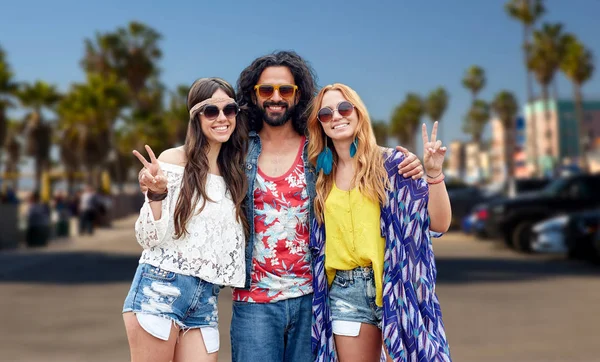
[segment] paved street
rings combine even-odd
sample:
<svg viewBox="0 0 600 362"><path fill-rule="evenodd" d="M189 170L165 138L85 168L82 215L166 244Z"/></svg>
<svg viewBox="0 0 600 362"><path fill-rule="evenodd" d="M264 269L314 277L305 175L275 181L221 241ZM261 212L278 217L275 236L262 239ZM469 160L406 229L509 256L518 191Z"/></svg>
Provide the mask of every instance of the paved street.
<svg viewBox="0 0 600 362"><path fill-rule="evenodd" d="M524 256L496 247L492 243L477 241L458 233L450 233L435 241L438 270L438 291L454 362L552 361L600 361L599 331L600 319L600 268L555 257ZM115 223L111 230L100 229L93 237L76 238L66 242L55 242L48 248L37 251L23 250L0 253L0 361L128 361L128 349L120 312L141 251L133 237L133 217ZM220 361L229 361L229 325L231 310L230 292L227 288L220 296L221 340Z"/></svg>

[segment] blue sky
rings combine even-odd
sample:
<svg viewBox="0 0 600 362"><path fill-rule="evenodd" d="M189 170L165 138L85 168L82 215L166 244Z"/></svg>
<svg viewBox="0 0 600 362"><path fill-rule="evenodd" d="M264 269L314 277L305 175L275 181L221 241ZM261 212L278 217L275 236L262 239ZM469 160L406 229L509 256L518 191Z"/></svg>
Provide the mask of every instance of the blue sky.
<svg viewBox="0 0 600 362"><path fill-rule="evenodd" d="M149 1L2 1L2 20L0 24L0 44L6 51L18 79L24 81L45 80L66 90L71 82L83 80L84 76L79 64L84 48L84 38L94 36L95 32L111 31L134 19L150 25L163 35L162 81L171 89L180 84L190 85L197 77L220 76L233 83L240 73L254 58L278 49L292 49L309 60L317 72L319 86L339 81L350 85L361 95L373 118L387 120L395 107L409 91L425 95L437 86L444 86L450 93L450 105L444 117L444 140L447 144L454 139L468 139L461 133L461 123L470 101L470 96L460 83L466 67L476 63L487 70L488 82L480 97L489 101L501 88L513 91L522 103L525 98L525 82L521 51L522 27L506 15L503 9L505 0L353 1L158 1L153 4ZM547 12L544 21L564 23L567 31L574 33L600 57L600 28L597 24L600 5L599 0L546 0ZM583 88L586 97L600 99L600 78L596 76ZM571 97L572 85L559 74L557 86L562 97Z"/></svg>

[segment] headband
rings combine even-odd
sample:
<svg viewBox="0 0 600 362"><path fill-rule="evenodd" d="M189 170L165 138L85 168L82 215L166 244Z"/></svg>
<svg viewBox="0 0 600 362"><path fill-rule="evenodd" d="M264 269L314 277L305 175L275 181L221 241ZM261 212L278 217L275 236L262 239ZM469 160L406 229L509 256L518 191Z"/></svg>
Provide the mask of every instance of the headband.
<svg viewBox="0 0 600 362"><path fill-rule="evenodd" d="M201 102L196 104L191 108L189 112L190 118L193 118L194 113L200 108L205 105L211 103L216 103L224 101L231 101L235 102L235 100L231 98L208 98Z"/></svg>

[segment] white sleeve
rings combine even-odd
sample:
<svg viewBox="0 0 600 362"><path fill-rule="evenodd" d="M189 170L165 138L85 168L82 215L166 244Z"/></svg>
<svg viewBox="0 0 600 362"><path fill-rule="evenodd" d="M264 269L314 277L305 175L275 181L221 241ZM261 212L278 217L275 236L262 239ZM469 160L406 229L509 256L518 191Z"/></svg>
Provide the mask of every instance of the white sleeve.
<svg viewBox="0 0 600 362"><path fill-rule="evenodd" d="M150 201L145 194L145 201L140 211L140 214L135 225L135 232L138 243L145 249L155 247L163 243L168 239L171 239L171 236L167 234L169 223L174 213L175 201L175 190L179 188L181 179L174 173L163 170L168 181L167 190L168 188L168 195L162 202L161 218L155 221L150 205Z"/></svg>

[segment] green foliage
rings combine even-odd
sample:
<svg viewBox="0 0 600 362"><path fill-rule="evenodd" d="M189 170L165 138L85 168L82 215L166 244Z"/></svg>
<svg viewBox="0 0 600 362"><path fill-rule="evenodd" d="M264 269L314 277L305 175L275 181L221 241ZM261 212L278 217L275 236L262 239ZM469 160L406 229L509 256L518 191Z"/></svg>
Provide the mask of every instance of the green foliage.
<svg viewBox="0 0 600 362"><path fill-rule="evenodd" d="M488 122L490 117L490 107L488 103L482 100L477 99L473 103L469 111L464 120L463 127L464 132L471 135L474 142L480 143L484 129Z"/></svg>
<svg viewBox="0 0 600 362"><path fill-rule="evenodd" d="M61 94L54 85L51 85L43 81L37 80L33 84L23 83L16 91L16 95L23 106L29 108L38 113L38 116L41 117L40 111L44 108L52 109L61 98Z"/></svg>
<svg viewBox="0 0 600 362"><path fill-rule="evenodd" d="M58 107L59 120L58 128L61 133L61 157L65 163L77 169L78 165L83 164L90 170L94 165L104 163L110 149L110 132L116 121L120 117L122 110L129 102L127 90L114 74L103 76L99 74L89 73L86 83L72 85L70 90L65 96ZM70 154L69 150L77 150L78 157Z"/></svg>
<svg viewBox="0 0 600 362"><path fill-rule="evenodd" d="M189 87L185 85L180 85L176 87L175 91L170 92L169 106L166 112L165 118L168 125L168 137L172 146L180 145L184 143L187 131L189 120L189 114L187 106L187 98Z"/></svg>
<svg viewBox="0 0 600 362"><path fill-rule="evenodd" d="M588 49L574 36L567 36L565 42L564 55L560 67L564 74L574 83L580 86L591 78L595 69L593 56L592 52Z"/></svg>
<svg viewBox="0 0 600 362"><path fill-rule="evenodd" d="M24 130L27 138L27 147L26 151L28 155L34 157L36 161L36 175L40 175L49 160L49 153L51 142L52 127L43 120L42 109L54 109L56 105L62 97L56 87L45 82L37 80L32 84L24 83L16 90L16 95L22 105L26 108L30 109L31 113L27 117L27 122Z"/></svg>
<svg viewBox="0 0 600 362"><path fill-rule="evenodd" d="M392 115L391 124L391 132L399 138L401 144L410 149L414 149L414 138L422 117L425 112L425 106L420 96L413 93L408 93L404 101L396 107Z"/></svg>
<svg viewBox="0 0 600 362"><path fill-rule="evenodd" d="M387 146L388 130L388 124L384 121L378 120L380 121L373 121L372 124L372 128L378 145L383 146Z"/></svg>
<svg viewBox="0 0 600 362"><path fill-rule="evenodd" d="M510 17L519 21L526 26L532 26L545 12L545 8L542 0L509 0L505 5L505 10Z"/></svg>
<svg viewBox="0 0 600 362"><path fill-rule="evenodd" d="M7 131L8 123L6 109L13 106L12 98L17 88L17 85L14 81L14 75L10 65L6 58L6 54L2 47L0 47L0 156L4 148L7 137Z"/></svg>
<svg viewBox="0 0 600 362"><path fill-rule="evenodd" d="M528 65L530 70L535 74L536 78L541 85L545 87L551 83L557 70L558 70L565 55L570 36L563 33L562 28L562 24L549 24L545 23L540 30L533 31L533 41L528 50L530 55Z"/></svg>
<svg viewBox="0 0 600 362"><path fill-rule="evenodd" d="M513 124L515 119L518 112L518 103L515 96L512 92L506 90L502 90L497 94L492 102L491 107L494 112L497 116L502 122L505 128L511 128L515 126Z"/></svg>
<svg viewBox="0 0 600 362"><path fill-rule="evenodd" d="M426 101L426 111L428 115L432 121L440 121L443 115L447 108L448 104L449 97L447 92L443 87L439 87L431 92L428 97Z"/></svg>
<svg viewBox="0 0 600 362"><path fill-rule="evenodd" d="M476 98L478 93L485 87L486 83L486 78L485 71L481 66L473 65L468 68L462 80L463 86L468 89L472 93L474 98Z"/></svg>

